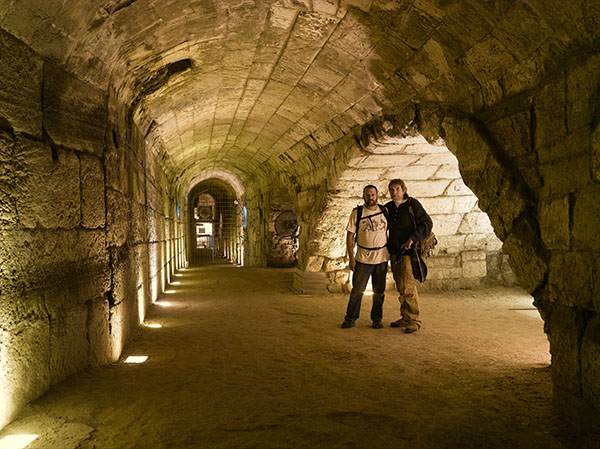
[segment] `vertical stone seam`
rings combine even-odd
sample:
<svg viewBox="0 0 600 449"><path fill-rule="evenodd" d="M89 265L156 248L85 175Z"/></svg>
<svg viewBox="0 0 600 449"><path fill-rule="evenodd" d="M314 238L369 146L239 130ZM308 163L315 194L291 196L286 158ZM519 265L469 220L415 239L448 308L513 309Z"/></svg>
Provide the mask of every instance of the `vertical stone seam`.
<svg viewBox="0 0 600 449"><path fill-rule="evenodd" d="M80 154L76 150L74 153L78 160L79 164L79 195L80 199L79 216L79 228L85 228L84 224L83 215L83 207L84 203L83 192L83 181L82 176L83 178L82 167L82 162Z"/></svg>
<svg viewBox="0 0 600 449"><path fill-rule="evenodd" d="M565 133L565 137L569 135L569 131L568 108L568 74L566 69L563 73L564 89L563 88L564 100L564 121Z"/></svg>

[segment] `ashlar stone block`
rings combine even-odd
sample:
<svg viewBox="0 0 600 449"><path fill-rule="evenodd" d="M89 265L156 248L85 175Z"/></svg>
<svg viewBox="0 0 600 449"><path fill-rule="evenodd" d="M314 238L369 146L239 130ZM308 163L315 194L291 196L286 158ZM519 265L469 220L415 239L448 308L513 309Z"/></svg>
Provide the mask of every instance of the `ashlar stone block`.
<svg viewBox="0 0 600 449"><path fill-rule="evenodd" d="M445 193L448 195L460 195L458 196L474 195L472 191L467 187L462 179L457 179L452 181L448 187Z"/></svg>
<svg viewBox="0 0 600 449"><path fill-rule="evenodd" d="M488 234L494 232L490 221L487 215L483 212L475 212L466 213L457 231L464 234Z"/></svg>
<svg viewBox="0 0 600 449"><path fill-rule="evenodd" d="M447 180L428 180L424 181L412 181L409 183L407 183L407 188L409 195L416 198L425 197L436 197L441 195L445 192L448 187L449 183Z"/></svg>
<svg viewBox="0 0 600 449"><path fill-rule="evenodd" d="M579 193L576 199L573 211L572 242L573 246L578 249L590 249L596 251L600 251L600 239L598 235L600 228L600 186L595 188Z"/></svg>
<svg viewBox="0 0 600 449"><path fill-rule="evenodd" d="M569 227L569 200L568 195L560 198L541 201L539 211L539 219L541 235L546 247L550 249L557 249L568 250L570 242Z"/></svg>
<svg viewBox="0 0 600 449"><path fill-rule="evenodd" d="M80 154L81 172L81 202L82 226L88 228L100 228L104 226L106 221L104 174L101 161L92 155Z"/></svg>
<svg viewBox="0 0 600 449"><path fill-rule="evenodd" d="M57 160L53 159L53 152L50 147L42 143L20 138L15 150L16 166L16 186L17 208L20 223L27 228L35 228L39 226L47 229L58 228L72 228L80 224L80 186L79 173L80 167L79 160L76 155L69 151L58 149L54 152Z"/></svg>
<svg viewBox="0 0 600 449"><path fill-rule="evenodd" d="M306 266L305 271L312 272L316 272L320 271L323 266L324 258L319 256L309 256L306 261Z"/></svg>
<svg viewBox="0 0 600 449"><path fill-rule="evenodd" d="M4 117L15 131L27 133L36 136L42 136L42 58L33 52L29 47L0 28L0 87L0 117Z"/></svg>
<svg viewBox="0 0 600 449"><path fill-rule="evenodd" d="M433 230L437 236L451 236L457 233L463 219L463 214L446 214L442 215L432 215L431 217L434 224Z"/></svg>
<svg viewBox="0 0 600 449"><path fill-rule="evenodd" d="M582 342L581 353L582 390L584 398L592 403L595 408L600 409L600 315L596 315L587 324Z"/></svg>
<svg viewBox="0 0 600 449"><path fill-rule="evenodd" d="M422 180L435 179L434 175L438 170L438 166L434 165L412 165L404 167L398 167L394 166L385 171L384 176L387 179L394 179L399 178L404 180L405 182Z"/></svg>
<svg viewBox="0 0 600 449"><path fill-rule="evenodd" d="M104 140L107 117L106 101L104 92L82 81L67 73L52 63L46 61L44 73L44 122L46 130L55 143L71 148L89 152L101 157L104 147Z"/></svg>
<svg viewBox="0 0 600 449"><path fill-rule="evenodd" d="M53 383L62 379L67 375L82 370L88 363L89 343L87 337L87 308L84 304L63 303L58 307L53 307L54 301L47 301L50 318L50 371Z"/></svg>
<svg viewBox="0 0 600 449"><path fill-rule="evenodd" d="M486 276L487 272L487 265L485 258L482 260L473 260L463 261L462 266L462 276L465 278L482 278Z"/></svg>

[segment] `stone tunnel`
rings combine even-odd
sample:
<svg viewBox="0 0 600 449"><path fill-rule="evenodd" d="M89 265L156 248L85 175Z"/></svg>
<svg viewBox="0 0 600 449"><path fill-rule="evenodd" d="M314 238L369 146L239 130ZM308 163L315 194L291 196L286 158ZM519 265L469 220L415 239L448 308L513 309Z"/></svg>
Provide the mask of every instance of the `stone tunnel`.
<svg viewBox="0 0 600 449"><path fill-rule="evenodd" d="M387 181L400 176L431 213L439 242L425 290L446 290L517 284L533 297L549 341L554 405L574 422L597 417L600 403L600 4L592 0L441 1L285 0L168 1L156 0L1 0L0 17L0 429L8 424L32 401L76 372L115 362L178 270L190 266L200 245L213 245L220 257L240 267L293 267L289 286L302 297L348 292L349 276L343 238L345 222L366 184L376 184L387 201ZM196 223L206 212L213 222L214 239L198 240Z"/></svg>

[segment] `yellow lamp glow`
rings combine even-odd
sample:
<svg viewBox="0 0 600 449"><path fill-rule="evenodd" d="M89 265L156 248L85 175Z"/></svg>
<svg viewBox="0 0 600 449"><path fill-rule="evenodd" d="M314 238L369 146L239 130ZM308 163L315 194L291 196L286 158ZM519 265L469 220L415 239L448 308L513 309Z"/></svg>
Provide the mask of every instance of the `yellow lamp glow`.
<svg viewBox="0 0 600 449"><path fill-rule="evenodd" d="M5 437L0 440L0 449L24 449L39 436L36 434L20 434L18 435L9 435Z"/></svg>
<svg viewBox="0 0 600 449"><path fill-rule="evenodd" d="M155 304L162 307L171 307L172 305L172 303L167 301L157 301Z"/></svg>
<svg viewBox="0 0 600 449"><path fill-rule="evenodd" d="M145 323L145 326L151 328L162 328L163 326L162 324L156 323Z"/></svg>
<svg viewBox="0 0 600 449"><path fill-rule="evenodd" d="M125 363L135 364L144 363L148 358L148 356L130 356L125 359Z"/></svg>
<svg viewBox="0 0 600 449"><path fill-rule="evenodd" d="M182 283L179 281L174 281L170 283L173 285L179 285Z"/></svg>
<svg viewBox="0 0 600 449"><path fill-rule="evenodd" d="M168 289L170 290L165 290L164 293L167 294L172 294L176 293L176 290Z"/></svg>

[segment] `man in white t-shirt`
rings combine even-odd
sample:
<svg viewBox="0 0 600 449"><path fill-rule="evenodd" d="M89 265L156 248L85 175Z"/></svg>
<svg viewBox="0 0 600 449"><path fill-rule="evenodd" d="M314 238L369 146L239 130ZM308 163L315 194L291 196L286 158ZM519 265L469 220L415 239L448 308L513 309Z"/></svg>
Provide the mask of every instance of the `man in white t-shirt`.
<svg viewBox="0 0 600 449"><path fill-rule="evenodd" d="M372 185L368 185L363 190L364 205L353 209L347 227L347 249L349 257L349 266L353 273L352 282L353 286L348 303L345 319L341 327L346 328L354 327L359 316L362 298L369 279L371 278L373 290L373 302L371 312L372 327L377 329L382 328L383 306L389 255L387 247L387 227L386 210L378 205L378 189ZM355 233L357 247L355 256L354 252ZM360 217L357 232L357 219L359 215Z"/></svg>

